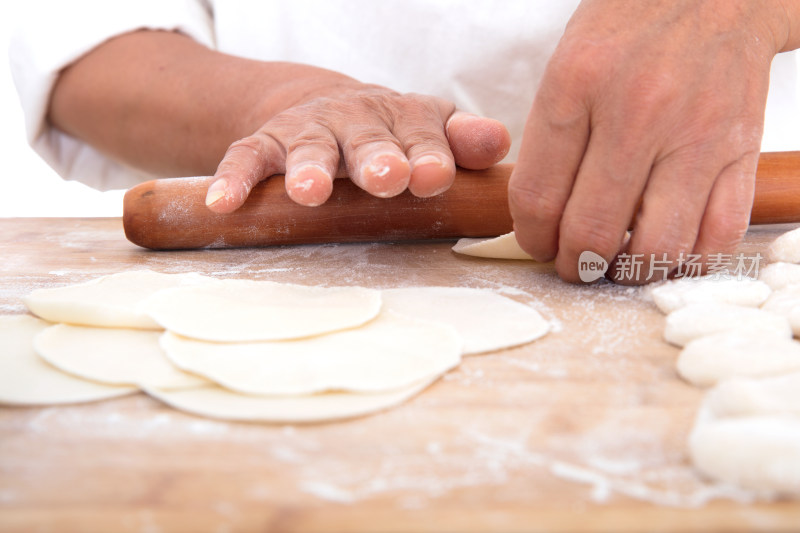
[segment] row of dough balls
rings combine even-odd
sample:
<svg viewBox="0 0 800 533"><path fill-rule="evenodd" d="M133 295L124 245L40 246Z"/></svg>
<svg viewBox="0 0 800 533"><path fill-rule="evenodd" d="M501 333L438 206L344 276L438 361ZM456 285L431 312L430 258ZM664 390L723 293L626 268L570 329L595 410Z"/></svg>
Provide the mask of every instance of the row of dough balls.
<svg viewBox="0 0 800 533"><path fill-rule="evenodd" d="M545 334L551 325L530 307L488 290L438 287L377 290L360 287L317 287L238 279L221 280L196 274L165 274L145 270L118 273L77 285L34 291L23 300L32 314L0 317L0 403L34 405L91 401L143 391L175 408L215 418L275 422L308 422L357 416L394 406L413 396L460 362L462 355L477 354L530 342Z"/></svg>
<svg viewBox="0 0 800 533"><path fill-rule="evenodd" d="M696 467L708 477L762 493L766 496L800 496L800 342L792 338L800 335L800 230L794 230L781 236L770 245L767 255L771 263L760 270L758 279L715 279L711 277L670 281L651 289L652 301L667 315L664 339L682 349L677 361L677 370L684 379L699 387L708 387L689 438L689 452Z"/></svg>

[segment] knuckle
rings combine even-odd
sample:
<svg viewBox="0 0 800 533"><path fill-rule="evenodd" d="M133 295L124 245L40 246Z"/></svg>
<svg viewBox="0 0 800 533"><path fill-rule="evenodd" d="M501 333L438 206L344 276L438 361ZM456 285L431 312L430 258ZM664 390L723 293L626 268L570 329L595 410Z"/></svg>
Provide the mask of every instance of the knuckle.
<svg viewBox="0 0 800 533"><path fill-rule="evenodd" d="M704 242L705 246L714 251L726 252L735 249L744 237L747 231L749 222L749 217L745 214L722 213L711 220L705 223L702 229Z"/></svg>
<svg viewBox="0 0 800 533"><path fill-rule="evenodd" d="M576 84L583 83L589 83L599 81L605 74L610 63L609 58L610 54L607 47L589 40L572 37L564 40L553 54L547 67L546 75L557 82ZM569 87L574 85L563 85Z"/></svg>
<svg viewBox="0 0 800 533"><path fill-rule="evenodd" d="M632 110L647 114L652 113L663 113L668 106L676 101L681 93L681 88L673 73L656 70L645 72L638 72L629 78L624 88L622 98L631 106Z"/></svg>
<svg viewBox="0 0 800 533"><path fill-rule="evenodd" d="M512 180L509 184L509 200L512 213L515 217L533 221L543 221L554 223L560 219L564 208L564 199L556 191L547 189L537 190L528 187L524 187Z"/></svg>
<svg viewBox="0 0 800 533"><path fill-rule="evenodd" d="M439 121L443 122L445 118L450 116L456 109L455 104L442 98L414 93L407 93L400 96L396 102L398 107L397 111L403 115L413 115L423 117L430 120Z"/></svg>
<svg viewBox="0 0 800 533"><path fill-rule="evenodd" d="M286 149L289 153L299 150L310 149L321 150L327 152L338 152L338 144L333 136L324 132L314 129L301 131L286 142Z"/></svg>
<svg viewBox="0 0 800 533"><path fill-rule="evenodd" d="M350 134L343 142L343 149L347 152L359 151L374 145L383 145L390 144L396 146L398 150L401 148L399 141L386 129L367 128L361 128Z"/></svg>
<svg viewBox="0 0 800 533"><path fill-rule="evenodd" d="M562 220L560 230L560 247L577 255L584 251L591 251L607 258L617 254L621 245L620 230L613 220L598 216L596 212L592 214L584 212L565 216Z"/></svg>
<svg viewBox="0 0 800 533"><path fill-rule="evenodd" d="M226 153L226 157L235 155L239 153L246 152L252 155L257 155L263 150L263 140L257 136L253 135L234 141L229 147Z"/></svg>
<svg viewBox="0 0 800 533"><path fill-rule="evenodd" d="M696 236L695 232L688 228L677 229L664 228L660 233L650 238L643 239L639 244L637 251L645 255L656 254L666 254L671 258L676 257L681 254L690 252L693 248Z"/></svg>
<svg viewBox="0 0 800 533"><path fill-rule="evenodd" d="M422 150L440 151L449 154L450 152L449 144L442 131L435 131L421 127L414 127L403 132L401 141L407 150L413 149Z"/></svg>

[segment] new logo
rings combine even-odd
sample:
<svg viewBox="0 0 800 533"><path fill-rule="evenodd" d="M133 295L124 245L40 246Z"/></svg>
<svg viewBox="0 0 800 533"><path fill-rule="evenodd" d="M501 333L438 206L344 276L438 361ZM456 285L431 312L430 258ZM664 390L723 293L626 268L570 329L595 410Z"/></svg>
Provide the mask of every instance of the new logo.
<svg viewBox="0 0 800 533"><path fill-rule="evenodd" d="M607 271L609 266L607 261L599 255L591 251L583 251L579 257L579 266L578 270L581 281L588 283L593 282L603 277Z"/></svg>

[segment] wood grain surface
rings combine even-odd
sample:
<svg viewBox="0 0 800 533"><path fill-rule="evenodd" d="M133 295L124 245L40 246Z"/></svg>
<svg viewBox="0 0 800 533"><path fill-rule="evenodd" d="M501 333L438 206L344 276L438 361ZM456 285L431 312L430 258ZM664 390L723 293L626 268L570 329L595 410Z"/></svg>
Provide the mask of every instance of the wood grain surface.
<svg viewBox="0 0 800 533"><path fill-rule="evenodd" d="M552 334L527 346L469 358L409 403L378 414L336 423L308 425L245 424L205 419L174 411L143 395L83 405L0 408L0 532L327 531L796 531L800 522L800 504L791 501L761 502L753 495L703 479L694 472L686 455L686 439L702 392L680 381L673 368L678 351L660 340L664 319L640 290L611 285L573 286L559 282L550 265L468 258L452 254L450 241L391 244L325 245L152 253L125 241L120 219L0 219L0 314L24 313L20 298L35 288L65 285L124 270L147 268L165 272L196 271L218 277L240 277L312 284L382 286L440 285L490 288L536 307L557 326ZM752 228L741 251L752 255L790 225Z"/></svg>

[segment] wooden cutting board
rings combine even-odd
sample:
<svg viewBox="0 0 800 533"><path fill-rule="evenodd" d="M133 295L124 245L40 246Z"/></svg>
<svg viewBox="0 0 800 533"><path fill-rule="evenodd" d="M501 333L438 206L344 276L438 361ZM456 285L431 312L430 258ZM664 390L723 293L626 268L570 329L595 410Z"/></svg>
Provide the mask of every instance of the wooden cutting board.
<svg viewBox="0 0 800 533"><path fill-rule="evenodd" d="M752 495L701 479L688 462L685 443L702 392L680 381L673 367L678 351L660 340L664 319L640 290L607 284L587 287L559 282L550 265L468 258L452 254L450 241L391 244L319 245L255 249L149 252L126 242L119 219L0 219L0 314L24 313L20 298L35 288L69 284L124 270L148 268L165 272L196 271L219 277L240 277L300 283L381 287L440 285L490 288L536 307L557 326L550 336L523 347L471 358L408 403L383 413L342 422L304 426L231 423L182 414L141 395L93 404L37 408L0 408L0 531L673 531L796 530L800 521L798 502L752 502ZM751 255L791 226L754 227L740 251Z"/></svg>

